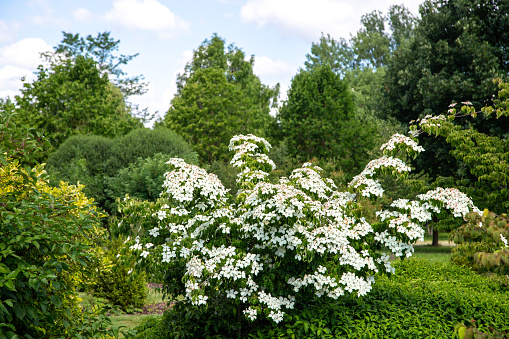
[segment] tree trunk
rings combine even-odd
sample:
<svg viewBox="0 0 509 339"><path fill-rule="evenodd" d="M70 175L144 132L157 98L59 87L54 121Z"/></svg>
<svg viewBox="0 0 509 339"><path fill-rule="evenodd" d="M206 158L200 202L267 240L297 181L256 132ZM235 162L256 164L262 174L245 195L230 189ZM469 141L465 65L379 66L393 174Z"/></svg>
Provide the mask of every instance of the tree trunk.
<svg viewBox="0 0 509 339"><path fill-rule="evenodd" d="M438 231L434 229L433 228L432 235L432 246L440 246L439 243L439 231Z"/></svg>

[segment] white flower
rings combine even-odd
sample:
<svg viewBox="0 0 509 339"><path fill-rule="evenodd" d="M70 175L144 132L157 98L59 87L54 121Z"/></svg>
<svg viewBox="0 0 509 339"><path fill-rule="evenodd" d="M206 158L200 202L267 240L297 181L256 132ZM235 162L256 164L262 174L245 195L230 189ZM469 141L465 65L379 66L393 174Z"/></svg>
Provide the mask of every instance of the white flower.
<svg viewBox="0 0 509 339"><path fill-rule="evenodd" d="M159 232L160 228L158 227L156 227L154 228L150 230L149 229L149 233L152 237L156 237L160 234Z"/></svg>
<svg viewBox="0 0 509 339"><path fill-rule="evenodd" d="M500 235L501 239L505 246L505 247L509 247L508 244L507 240L501 233Z"/></svg>

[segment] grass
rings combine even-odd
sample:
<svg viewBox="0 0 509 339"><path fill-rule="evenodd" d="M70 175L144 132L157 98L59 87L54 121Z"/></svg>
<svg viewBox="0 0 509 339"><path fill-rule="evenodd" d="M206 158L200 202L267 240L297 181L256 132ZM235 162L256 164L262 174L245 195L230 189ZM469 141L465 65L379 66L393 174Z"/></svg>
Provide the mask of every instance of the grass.
<svg viewBox="0 0 509 339"><path fill-rule="evenodd" d="M447 232L440 232L439 235L439 241L449 241L448 236L449 238L449 233ZM424 241L432 241L433 237L426 232L424 237Z"/></svg>
<svg viewBox="0 0 509 339"><path fill-rule="evenodd" d="M124 331L133 329L142 323L142 321L150 317L159 317L163 314L120 314L116 315L111 315L110 317L113 327L121 327ZM95 306L108 308L109 309L114 307L107 299L95 297L85 292L79 292L77 296L81 299L80 306L87 308ZM149 289L146 305L150 305L162 302L163 293L157 291L153 289ZM124 338L124 336L120 334L120 338Z"/></svg>
<svg viewBox="0 0 509 339"><path fill-rule="evenodd" d="M449 253L414 253L411 258L422 259L426 260L430 262L446 263L450 261L450 258L451 254Z"/></svg>
<svg viewBox="0 0 509 339"><path fill-rule="evenodd" d="M149 315L141 314L135 314L133 315L125 315L111 316L110 318L112 322L112 327L122 327L121 330L131 330L141 324L143 320L150 318L150 317L157 318L162 316L162 314L147 314ZM121 333L120 338L125 338Z"/></svg>

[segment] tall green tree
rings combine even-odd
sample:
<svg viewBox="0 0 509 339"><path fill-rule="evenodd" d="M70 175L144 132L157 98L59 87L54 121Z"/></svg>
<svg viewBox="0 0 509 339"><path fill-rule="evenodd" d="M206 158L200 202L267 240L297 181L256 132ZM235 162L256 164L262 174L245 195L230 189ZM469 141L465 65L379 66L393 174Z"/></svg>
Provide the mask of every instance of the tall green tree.
<svg viewBox="0 0 509 339"><path fill-rule="evenodd" d="M251 133L266 136L273 120L270 114L271 107L277 104L277 99L279 95L279 85L273 88L262 84L260 80L253 72L254 55L247 62L244 52L232 44L225 48L225 40L214 34L210 40L206 40L194 51L192 60L187 63L184 73L178 76L177 83L177 93L172 101L171 106L161 123L165 126L174 130L190 143L198 153L202 162L209 163L215 160L226 160L228 142L232 135Z"/></svg>
<svg viewBox="0 0 509 339"><path fill-rule="evenodd" d="M93 134L111 137L124 134L135 128L141 127L142 123L138 119L131 116L125 104L124 97L120 90L108 80L108 76L101 71L93 59L79 55L74 58L62 58L53 60L48 66L40 65L36 73L37 78L32 82L25 82L21 91L21 95L15 97L17 121L34 128L48 136L54 150L71 135L82 134Z"/></svg>
<svg viewBox="0 0 509 339"><path fill-rule="evenodd" d="M146 87L149 83L143 82L144 78L142 75L134 76L129 76L120 68L139 55L139 53L132 55L115 55L119 48L120 40L116 40L110 36L110 32L98 33L96 37L89 35L83 37L78 34L74 34L63 31L63 40L53 49L57 53L63 53L67 57L74 58L80 55L91 58L96 61L99 69L112 75L111 81L120 89L125 97L133 95L140 95L146 93Z"/></svg>
<svg viewBox="0 0 509 339"><path fill-rule="evenodd" d="M83 37L78 34L69 33L64 31L62 40L54 49L54 53L46 53L42 55L48 60L53 60L63 55L67 58L75 58L78 56L84 56L93 59L96 63L101 72L107 73L110 80L122 93L130 114L139 118L145 123L153 119L156 113L150 113L147 108L141 108L137 105L129 101L129 97L146 93L148 83L144 81L143 75L130 76L121 68L128 64L133 58L137 57L139 53L131 55L117 54L119 48L120 40L116 40L110 36L110 32L98 33L96 37L89 35Z"/></svg>
<svg viewBox="0 0 509 339"><path fill-rule="evenodd" d="M327 65L308 70L301 70L292 80L291 86L288 92L288 100L284 102L277 115L280 124L281 134L292 156L296 157L301 161L315 159L335 158L339 166L346 172L352 174L359 170L363 165L368 152L373 146L370 135L374 132L368 126L354 118L354 107L353 96L346 82Z"/></svg>
<svg viewBox="0 0 509 339"><path fill-rule="evenodd" d="M509 3L504 0L427 0L420 7L421 18L410 43L397 49L391 61L388 65L384 85L384 93L383 110L387 116L393 116L404 124L428 114L439 114L448 111L450 103L471 101L476 107L490 106L498 87L493 82L494 78L507 79L509 72ZM445 176L458 176L468 179L468 174L461 162L449 155L451 148L445 141L423 136L420 143L430 152L415 163L419 169L425 169L432 177ZM474 121L465 122L465 127L470 124L481 133L501 136L508 132L509 122L506 118L494 121L481 118Z"/></svg>

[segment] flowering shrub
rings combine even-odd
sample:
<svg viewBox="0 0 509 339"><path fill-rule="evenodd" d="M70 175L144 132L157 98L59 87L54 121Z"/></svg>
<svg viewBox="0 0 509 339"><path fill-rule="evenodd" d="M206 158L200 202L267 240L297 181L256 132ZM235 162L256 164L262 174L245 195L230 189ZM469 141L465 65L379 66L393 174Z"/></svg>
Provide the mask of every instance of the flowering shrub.
<svg viewBox="0 0 509 339"><path fill-rule="evenodd" d="M358 196L377 197L383 195L383 189L376 177L382 174L394 174L400 178L412 170L397 156L403 153L415 155L424 150L411 138L397 135L382 147L385 156L369 163L363 171L350 182L349 191L339 192L333 181L320 176L320 168L310 163L305 163L288 177L281 177L277 183L270 183L267 176L276 167L267 154L271 146L264 139L251 135L240 135L232 138L228 148L235 153L231 162L239 171L237 183L240 189L236 197L231 197L216 176L196 166L187 164L182 159L169 159L171 171L165 174L164 191L156 204L143 204L147 209L135 209L136 204L127 199L123 202L126 223L137 225L130 247L138 253L142 264L151 263L166 275L167 281L182 282L186 301L194 305L205 305L214 300L229 300L235 307L238 316L243 314L252 321L263 314L275 322L280 322L285 312L294 308L296 303L316 297L338 298L349 293L361 296L369 293L378 273L394 273L389 254L379 251L387 247L396 257L410 257L413 252L412 243L423 238L424 232L419 225L446 210L452 210L454 216L463 216L467 213L478 210L465 195L454 189L438 189L419 196L417 201L395 200L389 210L376 212L377 221L369 224L362 214L362 208L357 201Z"/></svg>

